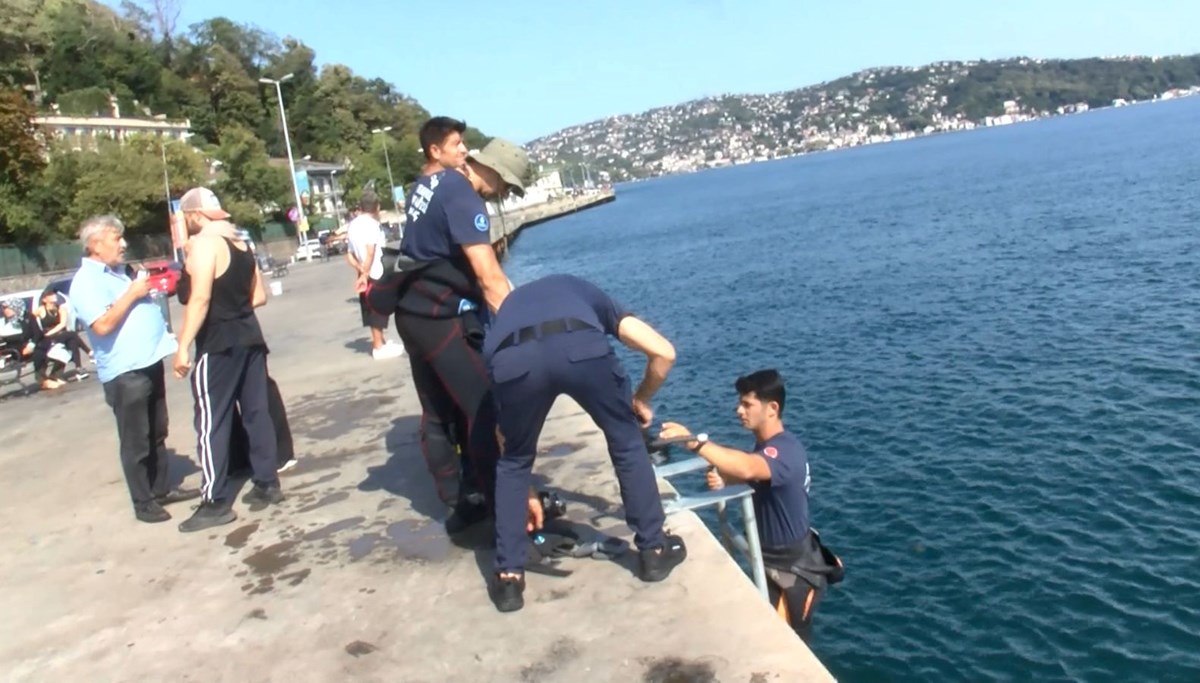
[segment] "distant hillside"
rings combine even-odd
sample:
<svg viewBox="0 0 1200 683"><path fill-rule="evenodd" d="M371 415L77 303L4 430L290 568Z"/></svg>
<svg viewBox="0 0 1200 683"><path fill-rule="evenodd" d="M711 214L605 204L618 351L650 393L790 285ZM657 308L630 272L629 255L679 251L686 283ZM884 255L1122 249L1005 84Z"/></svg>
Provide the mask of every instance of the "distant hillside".
<svg viewBox="0 0 1200 683"><path fill-rule="evenodd" d="M724 95L573 126L529 143L536 162L567 168L577 180L583 176L578 167L586 164L592 177L623 180L787 156L814 150L871 143L935 132L1007 123L1166 96L1200 93L1200 55L1162 58L1134 57L1105 59L1047 60L1020 58L999 61L941 62L919 67L885 67L869 69L829 82L780 93L760 95Z"/></svg>

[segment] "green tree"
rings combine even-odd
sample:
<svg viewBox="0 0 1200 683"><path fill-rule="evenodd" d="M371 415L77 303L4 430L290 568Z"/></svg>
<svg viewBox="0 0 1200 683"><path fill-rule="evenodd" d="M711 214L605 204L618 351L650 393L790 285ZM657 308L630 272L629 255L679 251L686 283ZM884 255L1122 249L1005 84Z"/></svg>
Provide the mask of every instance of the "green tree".
<svg viewBox="0 0 1200 683"><path fill-rule="evenodd" d="M269 165L264 143L248 130L240 127L233 127L223 133L221 145L216 149L215 156L221 163L222 176L215 189L237 224L248 226L259 226L263 221L263 208L274 210L294 204L287 170Z"/></svg>

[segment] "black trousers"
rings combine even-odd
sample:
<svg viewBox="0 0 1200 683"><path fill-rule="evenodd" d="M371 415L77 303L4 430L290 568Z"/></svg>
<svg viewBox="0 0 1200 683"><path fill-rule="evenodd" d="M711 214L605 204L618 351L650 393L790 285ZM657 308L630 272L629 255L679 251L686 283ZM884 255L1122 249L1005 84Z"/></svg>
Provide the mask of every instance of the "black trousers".
<svg viewBox="0 0 1200 683"><path fill-rule="evenodd" d="M468 329L461 318L441 319L424 318L396 312L396 328L410 360L413 379L422 408L420 434L422 453L441 500L451 506L473 493L482 494L490 505L494 493L495 467L500 454L496 430L496 413L491 394L491 383L476 340L468 338ZM461 447L463 458L458 457L456 446Z"/></svg>
<svg viewBox="0 0 1200 683"><path fill-rule="evenodd" d="M132 501L136 507L168 492L168 464L165 443L169 428L163 365L161 361L148 367L126 372L103 384L106 401L113 411L116 418L122 466Z"/></svg>
<svg viewBox="0 0 1200 683"><path fill-rule="evenodd" d="M191 383L195 404L195 427L198 441L197 452L202 470L202 498L206 502L223 501L225 497L235 403L240 412L248 440L254 482L263 485L278 483L276 437L268 406L268 389L265 346L237 347L220 352L200 354L192 374Z"/></svg>
<svg viewBox="0 0 1200 683"><path fill-rule="evenodd" d="M635 534L635 545L642 550L664 545L664 514L652 466L640 426L632 409L632 386L627 374L603 333L592 331L558 335L520 344L497 352L489 361L505 449L497 467L496 494L496 544L495 569L499 572L522 570L526 557L526 503L540 432L556 398L564 394L575 400L603 431L618 481L626 521Z"/></svg>

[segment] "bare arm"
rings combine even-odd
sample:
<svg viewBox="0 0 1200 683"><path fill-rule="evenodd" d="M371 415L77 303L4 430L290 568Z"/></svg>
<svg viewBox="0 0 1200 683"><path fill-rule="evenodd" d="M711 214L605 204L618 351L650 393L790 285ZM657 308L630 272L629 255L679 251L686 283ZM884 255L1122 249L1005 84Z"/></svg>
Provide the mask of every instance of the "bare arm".
<svg viewBox="0 0 1200 683"><path fill-rule="evenodd" d="M647 364L643 378L634 395L636 400L648 402L663 384L675 360L675 350L672 344L651 326L636 317L626 316L618 324L618 334L620 341L629 347L647 355Z"/></svg>
<svg viewBox="0 0 1200 683"><path fill-rule="evenodd" d="M211 300L213 283L215 276L217 253L216 247L217 241L206 237L194 237L185 266L191 278L191 293L184 311L184 318L178 341L180 352L186 353L206 319Z"/></svg>
<svg viewBox="0 0 1200 683"><path fill-rule="evenodd" d="M689 441L685 445L716 468L722 479L727 483L743 483L749 481L766 481L771 479L771 472L765 458L756 453L749 453L726 447L707 440L702 446L696 441ZM672 422L665 422L659 434L659 438L667 440L690 436L692 432L685 426Z"/></svg>
<svg viewBox="0 0 1200 683"><path fill-rule="evenodd" d="M122 295L98 318L90 326L91 330L100 335L108 335L121 326L132 307L149 293L149 283L148 278L134 279Z"/></svg>
<svg viewBox="0 0 1200 683"><path fill-rule="evenodd" d="M45 336L50 337L55 335L62 331L66 328L66 315L60 308L59 317L59 321L57 325L44 332ZM48 311L43 308L38 309L40 317L44 316Z"/></svg>
<svg viewBox="0 0 1200 683"><path fill-rule="evenodd" d="M750 481L767 481L771 479L770 469L765 458L760 455L722 446L712 442L706 442L695 452L717 468L718 472L727 483L742 483Z"/></svg>
<svg viewBox="0 0 1200 683"><path fill-rule="evenodd" d="M503 301L512 290L511 284L503 272L493 248L490 244L474 244L463 247L463 251L473 270L482 290L485 301L493 313L498 311Z"/></svg>
<svg viewBox="0 0 1200 683"><path fill-rule="evenodd" d="M252 292L252 306L255 308L261 307L267 303L268 299L261 272L257 265L254 270Z"/></svg>

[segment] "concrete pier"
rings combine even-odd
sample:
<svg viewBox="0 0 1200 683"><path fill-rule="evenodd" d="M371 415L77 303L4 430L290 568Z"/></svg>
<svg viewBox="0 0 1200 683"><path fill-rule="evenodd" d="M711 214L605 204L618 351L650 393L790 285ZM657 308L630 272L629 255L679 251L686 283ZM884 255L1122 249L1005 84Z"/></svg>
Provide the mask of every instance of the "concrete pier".
<svg viewBox="0 0 1200 683"><path fill-rule="evenodd" d="M512 243L524 229L561 217L614 201L616 197L613 190L608 189L572 197L565 197L538 204L522 210L507 212L493 217L491 223L491 239L501 256L505 254Z"/></svg>
<svg viewBox="0 0 1200 683"><path fill-rule="evenodd" d="M12 385L0 386L0 485L6 533L0 536L0 593L6 597L0 628L0 678L6 681L378 681L414 683L452 681L648 681L795 682L833 679L765 602L700 521L688 512L668 519L689 546L689 558L662 584L644 584L635 577L636 555L615 560L564 560L565 578L529 574L524 611L497 614L484 589L491 558L487 527L462 548L449 542L440 525L447 512L435 496L418 447L419 410L406 359L373 361L357 310L349 268L336 261L295 265L260 317L271 347L270 367L285 396L300 464L282 477L287 501L261 511L236 502L237 522L189 536L175 529L191 512L191 502L169 507L174 519L158 526L135 522L119 465L114 421L95 378L31 396L14 395ZM577 526L629 538L602 435L577 406L565 400L556 405L542 438L535 472L541 486L561 493ZM198 486L190 391L187 383L168 377L173 479Z"/></svg>

